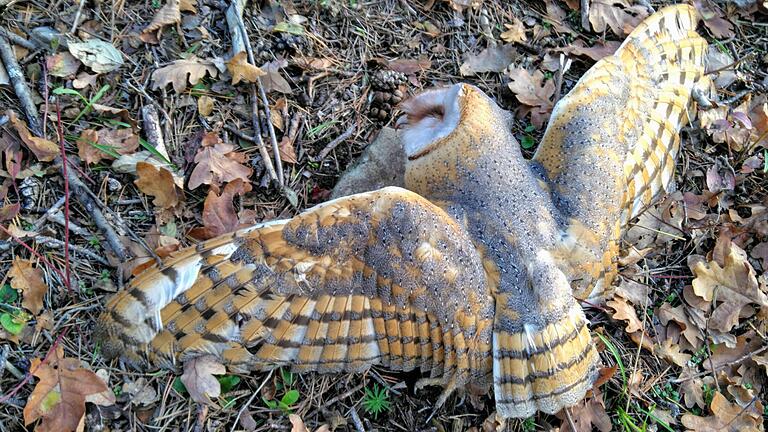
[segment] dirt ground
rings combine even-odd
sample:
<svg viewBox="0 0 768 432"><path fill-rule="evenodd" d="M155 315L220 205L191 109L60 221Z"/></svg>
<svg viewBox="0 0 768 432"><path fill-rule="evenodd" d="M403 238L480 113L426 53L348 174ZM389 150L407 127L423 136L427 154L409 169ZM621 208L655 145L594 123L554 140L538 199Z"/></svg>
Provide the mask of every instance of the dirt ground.
<svg viewBox="0 0 768 432"><path fill-rule="evenodd" d="M172 371L138 371L104 358L90 336L107 298L152 260L149 251L160 256L243 224L288 217L327 199L339 176L384 127L394 126L399 101L430 87L462 82L475 84L516 116L513 130L527 157L534 151L552 107L598 59L611 53L643 16L669 2L593 1L585 30L578 2L464 1L258 1L246 6L242 20L253 58L231 59L241 41L234 40L225 15L229 3L215 0L116 2L86 1L0 1L0 27L9 36L32 102L44 120L42 134L36 133L13 86L0 84L0 146L2 150L0 231L0 431L32 429L49 430L51 413L67 418L82 411L84 397L62 391L59 402L29 398L49 378L29 374L58 357L79 360L71 364L84 382L99 377L113 395L86 405L85 430L367 430L495 431L493 397L456 394L432 416L440 388L414 389L419 373L393 373L375 368L366 373L342 375L292 374L286 371L220 376L221 395L207 408L194 402ZM637 220L626 239L615 297L603 305L585 305L605 368L605 380L567 417L542 415L506 424L507 430L709 430L764 430L768 304L764 271L768 266L768 3L744 0L697 4L706 19L699 31L710 42L709 69L718 86L715 105L691 114L696 119L683 132L683 154L679 157L675 192ZM226 163L206 177L195 170L215 143ZM138 157L168 162L166 171L135 163ZM276 145L282 171L269 173ZM261 67L261 96L249 61ZM93 40L106 42L119 52L95 49ZM82 182L64 181L63 166ZM369 406L383 400L382 412L374 415ZM67 161L58 153L60 137ZM50 141L32 139L27 130Z"/></svg>

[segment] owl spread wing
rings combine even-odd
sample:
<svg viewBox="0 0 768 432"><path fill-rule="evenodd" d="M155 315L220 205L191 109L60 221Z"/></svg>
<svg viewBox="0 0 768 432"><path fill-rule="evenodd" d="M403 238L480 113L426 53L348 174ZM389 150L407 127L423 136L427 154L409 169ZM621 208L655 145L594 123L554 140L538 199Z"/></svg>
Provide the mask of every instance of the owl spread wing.
<svg viewBox="0 0 768 432"><path fill-rule="evenodd" d="M172 368L176 362L211 353L233 369L245 371L287 365L298 371L313 370L324 372L359 371L373 364L404 371L419 368L447 386L483 382L492 371L491 344L493 309L480 257L463 229L448 214L415 193L392 187L326 202L291 219L260 224L183 250L161 265L144 272L108 302L96 331L104 353Z"/></svg>
<svg viewBox="0 0 768 432"><path fill-rule="evenodd" d="M558 207L570 221L567 244L562 254L569 260L580 282L574 287L578 298L599 297L615 276L619 241L623 227L667 190L673 177L676 158L680 148L680 130L688 121L692 90L708 86L704 64L706 42L695 31L699 18L693 6L677 5L665 8L646 19L628 37L613 56L602 59L583 76L569 94L557 103L542 141L532 161L543 169Z"/></svg>

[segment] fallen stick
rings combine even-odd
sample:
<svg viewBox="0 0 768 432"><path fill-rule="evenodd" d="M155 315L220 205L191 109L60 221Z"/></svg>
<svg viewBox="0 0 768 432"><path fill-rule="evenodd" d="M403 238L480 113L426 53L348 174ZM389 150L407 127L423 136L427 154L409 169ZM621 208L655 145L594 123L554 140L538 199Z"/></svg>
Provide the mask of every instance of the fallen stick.
<svg viewBox="0 0 768 432"><path fill-rule="evenodd" d="M29 128L34 135L38 137L43 137L42 123L39 116L38 111L25 80L20 66L17 61L13 50L10 43L6 37L0 36L0 56L7 72L15 93L19 99L20 105L26 117Z"/></svg>

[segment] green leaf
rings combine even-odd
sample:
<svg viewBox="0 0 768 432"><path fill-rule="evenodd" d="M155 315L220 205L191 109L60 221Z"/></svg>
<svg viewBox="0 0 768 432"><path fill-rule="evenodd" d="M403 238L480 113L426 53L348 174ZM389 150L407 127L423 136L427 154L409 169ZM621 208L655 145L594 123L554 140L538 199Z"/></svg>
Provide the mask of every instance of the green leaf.
<svg viewBox="0 0 768 432"><path fill-rule="evenodd" d="M175 390L180 394L185 395L189 394L188 393L188 392L180 377L176 377L173 382L172 387Z"/></svg>
<svg viewBox="0 0 768 432"><path fill-rule="evenodd" d="M139 142L141 146L152 154L156 157L161 161L165 163L171 167L175 170L176 166L164 156L153 146L145 140L139 137Z"/></svg>
<svg viewBox="0 0 768 432"><path fill-rule="evenodd" d="M84 97L83 97L81 93L75 90L62 87L58 87L52 90L53 94L58 95L70 95L77 96L83 103L87 103L89 101Z"/></svg>
<svg viewBox="0 0 768 432"><path fill-rule="evenodd" d="M521 147L525 149L531 149L535 144L533 137L529 136L530 135L526 135L522 137L521 142Z"/></svg>
<svg viewBox="0 0 768 432"><path fill-rule="evenodd" d="M294 380L293 373L286 369L281 368L280 370L281 376L283 382L286 387L289 387L293 384Z"/></svg>
<svg viewBox="0 0 768 432"><path fill-rule="evenodd" d="M223 376L217 377L217 381L220 383L221 389L221 393L227 393L233 389L240 381L240 377L232 375L225 375Z"/></svg>
<svg viewBox="0 0 768 432"><path fill-rule="evenodd" d="M281 402L283 404L289 407L296 403L299 400L300 394L298 390L289 390L291 391L286 392L284 396L282 397Z"/></svg>
<svg viewBox="0 0 768 432"><path fill-rule="evenodd" d="M18 291L14 289L8 284L3 284L0 288L0 302L5 303L13 303L17 301L19 296Z"/></svg>
<svg viewBox="0 0 768 432"><path fill-rule="evenodd" d="M286 21L282 21L284 22L279 23L275 26L273 30L277 32L281 32L288 33L296 35L302 35L306 32L302 25L291 23Z"/></svg>
<svg viewBox="0 0 768 432"><path fill-rule="evenodd" d="M9 334L16 335L20 334L24 327L25 322L17 320L12 314L6 312L1 314L0 315L0 324Z"/></svg>
<svg viewBox="0 0 768 432"><path fill-rule="evenodd" d="M530 124L529 125L525 127L524 131L527 133L531 133L535 131L535 126L534 126Z"/></svg>
<svg viewBox="0 0 768 432"><path fill-rule="evenodd" d="M262 399L266 406L271 409L276 409L278 408L278 404L276 401L267 399L262 397Z"/></svg>

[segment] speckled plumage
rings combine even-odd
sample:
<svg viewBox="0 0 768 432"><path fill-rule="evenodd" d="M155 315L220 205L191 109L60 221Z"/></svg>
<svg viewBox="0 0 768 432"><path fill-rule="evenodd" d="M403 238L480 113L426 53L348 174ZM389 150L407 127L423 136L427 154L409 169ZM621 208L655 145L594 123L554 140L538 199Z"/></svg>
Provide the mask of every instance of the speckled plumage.
<svg viewBox="0 0 768 432"><path fill-rule="evenodd" d="M298 371L359 371L375 364L398 370L418 369L430 375L426 382L446 387L439 404L456 388L492 389L501 417L527 417L539 410L552 413L578 402L596 380L598 360L578 298L599 298L614 277L621 228L669 186L679 145L679 129L686 122L692 88L705 84L702 57L706 43L695 33L696 15L692 6L674 6L652 15L630 35L615 55L598 62L558 104L533 162L525 160L507 126L506 113L478 89L464 84L424 93L404 105L403 135L406 157L405 189L392 187L336 199L308 210L293 219L260 224L180 251L160 266L145 271L109 301L95 333L106 355L171 367L198 355L213 354L231 369L242 372L289 365Z"/></svg>

